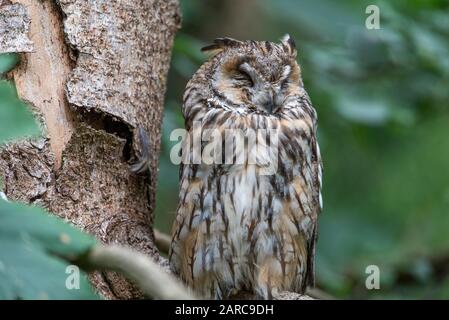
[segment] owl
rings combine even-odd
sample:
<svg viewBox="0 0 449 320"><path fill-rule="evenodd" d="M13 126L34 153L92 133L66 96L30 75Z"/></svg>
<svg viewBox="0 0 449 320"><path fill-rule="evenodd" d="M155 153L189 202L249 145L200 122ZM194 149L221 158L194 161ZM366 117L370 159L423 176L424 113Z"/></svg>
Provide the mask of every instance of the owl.
<svg viewBox="0 0 449 320"><path fill-rule="evenodd" d="M229 38L219 38L203 49L210 57L193 76L186 86L182 109L189 138L193 136L195 128L201 129L202 138L195 151L191 138L184 139L180 169L180 188L178 208L172 231L172 240L169 255L170 267L198 296L211 299L229 299L245 292L261 299L274 299L281 291L305 292L307 286L314 286L314 261L317 236L317 218L322 206L321 196L322 164L317 138L317 114L303 85L300 67L296 61L297 50L291 36L285 35L279 43L265 41L241 41ZM204 152L208 144L204 132L217 132L212 146L222 150L209 161L205 157L195 160L195 154ZM246 138L237 153L228 157L228 149L236 150L236 137L240 134L256 137L251 141ZM250 155L239 162L235 161L244 153Z"/></svg>

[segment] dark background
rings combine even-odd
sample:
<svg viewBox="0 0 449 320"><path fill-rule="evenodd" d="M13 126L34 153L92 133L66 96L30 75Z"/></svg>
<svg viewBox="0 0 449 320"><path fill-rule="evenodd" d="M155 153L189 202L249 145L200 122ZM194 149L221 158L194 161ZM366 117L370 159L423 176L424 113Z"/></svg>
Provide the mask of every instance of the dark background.
<svg viewBox="0 0 449 320"><path fill-rule="evenodd" d="M212 1L182 0L183 26L176 38L169 78L163 134L163 150L161 154L156 219L158 228L169 233L176 209L178 190L178 167L170 163L169 152L173 143L169 139L170 130L184 126L180 111L182 95L186 82L206 58L200 51L201 46L211 43L215 37L229 36L233 38L276 41L287 32L295 39L306 88L319 115L319 139L324 162L324 210L320 218L317 264L318 287L337 298L449 298L449 105L449 2L440 0L406 0L384 1L278 0ZM376 4L380 10L380 30L368 30L365 26L366 6ZM380 267L380 290L365 289L366 268L369 264Z"/></svg>

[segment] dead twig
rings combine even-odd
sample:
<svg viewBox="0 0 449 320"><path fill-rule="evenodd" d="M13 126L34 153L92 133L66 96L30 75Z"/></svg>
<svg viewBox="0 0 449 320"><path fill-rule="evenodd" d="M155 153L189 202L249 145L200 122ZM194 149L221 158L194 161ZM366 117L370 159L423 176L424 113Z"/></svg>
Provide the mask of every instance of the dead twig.
<svg viewBox="0 0 449 320"><path fill-rule="evenodd" d="M158 299L171 299L175 300L186 299L186 300L195 299L195 297L181 282L161 268L158 264L154 262L147 256L134 250L128 248L115 245L107 246L100 245L93 248L83 260L81 264L90 269L97 269L117 271L136 283L147 296Z"/></svg>

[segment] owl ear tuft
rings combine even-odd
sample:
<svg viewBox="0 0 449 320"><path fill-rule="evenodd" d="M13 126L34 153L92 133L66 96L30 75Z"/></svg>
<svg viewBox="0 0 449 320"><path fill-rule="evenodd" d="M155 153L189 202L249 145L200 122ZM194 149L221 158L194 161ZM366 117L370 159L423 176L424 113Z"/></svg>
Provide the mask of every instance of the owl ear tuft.
<svg viewBox="0 0 449 320"><path fill-rule="evenodd" d="M286 52L295 57L296 57L297 51L295 42L292 37L288 34L286 34L281 38L281 42L283 47Z"/></svg>
<svg viewBox="0 0 449 320"><path fill-rule="evenodd" d="M201 51L204 52L211 54L213 56L224 50L225 48L230 47L234 47L242 44L242 42L238 40L232 38L226 37L222 37L224 38L216 38L213 42L213 44L201 48Z"/></svg>

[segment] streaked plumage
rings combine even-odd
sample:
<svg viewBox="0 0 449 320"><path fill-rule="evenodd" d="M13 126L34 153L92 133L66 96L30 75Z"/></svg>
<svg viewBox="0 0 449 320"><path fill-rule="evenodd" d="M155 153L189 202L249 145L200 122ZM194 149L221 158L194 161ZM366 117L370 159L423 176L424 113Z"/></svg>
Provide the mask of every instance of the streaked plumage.
<svg viewBox="0 0 449 320"><path fill-rule="evenodd" d="M317 232L317 217L321 208L321 158L316 138L317 116L303 85L299 66L296 61L296 50L290 37L286 36L279 44L265 41L239 41L227 38L216 39L213 45L203 48L213 56L199 68L187 85L184 96L183 110L186 128L191 133L195 121L199 121L202 129L219 129L221 133L228 129L240 129L244 131L262 129L276 129L279 133L278 140L277 171L270 175L260 175L272 146L256 149L251 143L247 147L257 158L257 164L250 164L246 161L242 164L181 164L179 201L169 257L172 270L180 276L183 281L203 297L221 299L227 298L241 291L255 292L260 298L271 299L280 291L304 292L307 286L314 284L314 261ZM191 159L193 150L185 150ZM227 145L233 141L224 140L222 145Z"/></svg>

